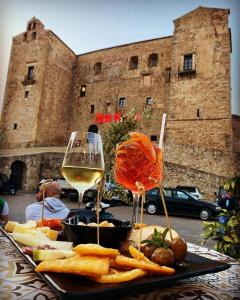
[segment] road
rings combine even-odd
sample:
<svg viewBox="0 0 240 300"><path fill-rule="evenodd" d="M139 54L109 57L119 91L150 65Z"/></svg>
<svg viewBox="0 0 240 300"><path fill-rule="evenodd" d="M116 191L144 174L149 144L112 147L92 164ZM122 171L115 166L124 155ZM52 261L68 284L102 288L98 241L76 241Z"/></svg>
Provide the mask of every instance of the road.
<svg viewBox="0 0 240 300"><path fill-rule="evenodd" d="M170 221L171 219L172 227L187 241L193 243L200 246L202 240L201 233L203 232L202 228L202 220L197 219L182 217L171 216ZM15 196L2 195L8 202L10 210L9 219L23 223L25 222L25 210L26 206L36 201L33 193L22 193L19 190ZM107 211L113 214L116 218L128 220L131 219L132 208L128 206L120 206L109 208ZM144 215L144 221L147 225L151 225L155 224L160 225L166 227L165 217L162 215L148 215L146 212ZM65 198L61 199L67 207L72 208L77 208L77 202ZM210 241L205 244L208 248L213 248L215 243L212 241Z"/></svg>

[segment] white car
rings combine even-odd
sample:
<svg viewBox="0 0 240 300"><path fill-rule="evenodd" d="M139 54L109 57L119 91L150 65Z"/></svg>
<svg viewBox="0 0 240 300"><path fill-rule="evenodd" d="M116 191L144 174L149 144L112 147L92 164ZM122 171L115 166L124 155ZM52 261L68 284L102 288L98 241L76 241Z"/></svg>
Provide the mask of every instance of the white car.
<svg viewBox="0 0 240 300"><path fill-rule="evenodd" d="M196 198L197 199L202 200L203 198L202 194L198 188L193 186L181 186L179 185L175 187L178 189L184 191L190 194Z"/></svg>

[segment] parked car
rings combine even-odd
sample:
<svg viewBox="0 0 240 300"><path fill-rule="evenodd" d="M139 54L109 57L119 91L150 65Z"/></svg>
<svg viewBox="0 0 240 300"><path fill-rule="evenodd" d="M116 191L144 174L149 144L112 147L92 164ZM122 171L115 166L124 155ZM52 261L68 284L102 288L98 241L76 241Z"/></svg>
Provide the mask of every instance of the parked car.
<svg viewBox="0 0 240 300"><path fill-rule="evenodd" d="M198 188L194 186L183 186L179 185L175 187L178 189L184 191L194 196L198 199L202 199L201 200L203 199L202 194L199 189L200 188Z"/></svg>
<svg viewBox="0 0 240 300"><path fill-rule="evenodd" d="M4 174L0 174L0 192L1 194L5 193L11 195L15 195L16 193L16 187L14 183L8 176Z"/></svg>
<svg viewBox="0 0 240 300"><path fill-rule="evenodd" d="M164 188L165 193L164 198L166 202L167 209L169 214L184 216L198 217L203 220L207 220L217 216L220 213L221 209L216 203L211 202L197 199L193 196L186 192L173 188ZM146 193L145 208L149 214L155 214L164 212L161 198L159 188L154 188Z"/></svg>

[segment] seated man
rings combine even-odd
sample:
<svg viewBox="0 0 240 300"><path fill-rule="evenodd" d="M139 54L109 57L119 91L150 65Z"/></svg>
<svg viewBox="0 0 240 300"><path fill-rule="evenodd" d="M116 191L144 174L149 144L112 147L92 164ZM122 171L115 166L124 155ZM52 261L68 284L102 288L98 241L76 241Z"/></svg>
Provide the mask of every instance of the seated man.
<svg viewBox="0 0 240 300"><path fill-rule="evenodd" d="M6 200L0 197L0 226L5 224L6 222L7 224L8 219L9 209L8 204Z"/></svg>
<svg viewBox="0 0 240 300"><path fill-rule="evenodd" d="M45 187L44 213L44 218L56 218L65 219L68 214L70 210L59 200L62 191L60 185L56 182L52 182ZM26 221L31 220L40 220L42 216L42 204L43 206L42 196L43 188L40 187L40 196L38 192L37 202L38 200L38 202L31 204L26 207Z"/></svg>

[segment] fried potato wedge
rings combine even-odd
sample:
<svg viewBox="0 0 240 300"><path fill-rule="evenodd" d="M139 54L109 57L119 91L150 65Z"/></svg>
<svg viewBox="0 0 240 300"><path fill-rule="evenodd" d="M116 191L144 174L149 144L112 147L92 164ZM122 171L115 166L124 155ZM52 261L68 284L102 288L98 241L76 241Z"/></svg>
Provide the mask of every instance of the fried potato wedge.
<svg viewBox="0 0 240 300"><path fill-rule="evenodd" d="M134 280L134 279L143 277L143 276L147 275L147 272L141 269L134 269L127 271L119 270L112 268L110 268L108 274L97 277L89 277L90 279L99 283L109 284L118 283Z"/></svg>
<svg viewBox="0 0 240 300"><path fill-rule="evenodd" d="M74 249L78 254L83 255L94 255L99 256L114 257L120 254L118 250L116 249L110 248L106 248L101 246L97 244L93 244L89 243L90 244L81 244L77 245Z"/></svg>
<svg viewBox="0 0 240 300"><path fill-rule="evenodd" d="M152 261L147 262L143 260L138 260L134 258L124 257L126 256L120 255L115 257L115 264L119 266L120 267L132 268L136 269L140 269L161 275L167 276L172 275L175 273L175 269L169 267L163 266L159 266L158 264L151 262Z"/></svg>
<svg viewBox="0 0 240 300"><path fill-rule="evenodd" d="M137 259L138 260L142 260L147 262L151 262L150 261L144 254L145 253L143 253L133 246L131 244L129 247L129 252L133 258Z"/></svg>
<svg viewBox="0 0 240 300"><path fill-rule="evenodd" d="M140 224L142 223L135 223L134 225L134 229L138 229L146 227L147 225L144 223Z"/></svg>
<svg viewBox="0 0 240 300"><path fill-rule="evenodd" d="M56 259L43 261L34 269L38 272L48 272L67 273L79 275L90 276L99 276L104 275L108 273L110 263L110 259L105 257L106 258L94 256L83 256L77 255L71 258L63 259Z"/></svg>

